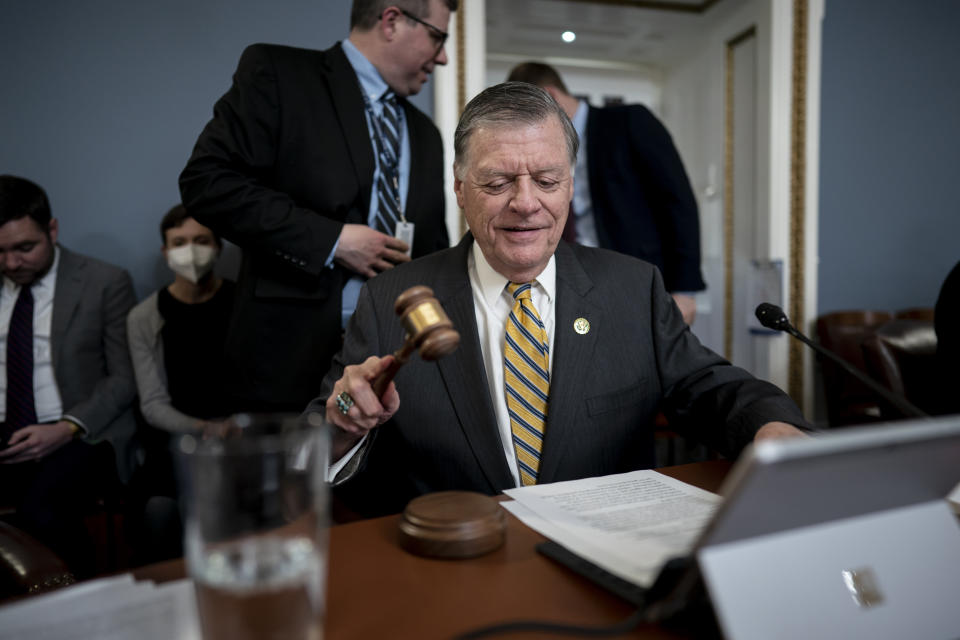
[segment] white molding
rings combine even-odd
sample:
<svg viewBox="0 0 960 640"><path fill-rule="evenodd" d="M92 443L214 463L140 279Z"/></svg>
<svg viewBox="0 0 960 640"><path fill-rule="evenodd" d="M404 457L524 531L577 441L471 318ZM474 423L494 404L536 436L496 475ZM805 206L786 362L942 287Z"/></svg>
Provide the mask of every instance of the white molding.
<svg viewBox="0 0 960 640"><path fill-rule="evenodd" d="M451 244L456 244L460 237L461 215L453 189L453 174L452 169L454 154L453 139L460 112L458 101L458 19L455 13L451 18L447 48L448 64L434 70L434 122L442 134L444 153L444 188L446 200L445 218ZM465 28L464 41L465 101L468 101L485 87L486 49L485 2L479 1L460 2Z"/></svg>
<svg viewBox="0 0 960 640"><path fill-rule="evenodd" d="M806 146L805 197L804 316L798 323L804 333L812 336L818 312L819 230L819 163L822 45L822 30L825 7L825 0L808 0L808 25L806 89ZM804 349L804 386L803 411L809 419L813 419L816 390L815 367L812 349Z"/></svg>
<svg viewBox="0 0 960 640"><path fill-rule="evenodd" d="M781 259L783 267L783 309L789 309L791 272L790 257L790 207L792 72L793 22L792 2L769 0L767 6L770 12L770 31L767 42L770 54L770 63L768 71L770 106L768 129L769 187L767 204L769 228L768 245L771 259ZM786 391L789 378L789 337L769 341L768 363L769 381Z"/></svg>

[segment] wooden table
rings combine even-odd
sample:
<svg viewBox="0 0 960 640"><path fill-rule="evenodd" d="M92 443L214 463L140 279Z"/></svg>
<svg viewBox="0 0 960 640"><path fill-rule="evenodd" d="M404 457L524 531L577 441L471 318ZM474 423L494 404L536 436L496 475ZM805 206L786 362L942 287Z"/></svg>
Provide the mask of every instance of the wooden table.
<svg viewBox="0 0 960 640"><path fill-rule="evenodd" d="M369 639L412 639L449 638L482 626L518 619L532 619L580 625L610 625L632 614L632 606L536 552L535 546L546 539L507 513L508 527L505 546L485 556L467 560L434 560L411 555L398 547L398 515L334 526L331 530L326 640ZM710 491L716 491L731 465L726 461L714 461L663 468L658 471ZM135 577L164 581L184 576L182 559L134 570ZM679 636L648 625L623 638L675 638ZM529 640L533 634L513 636Z"/></svg>

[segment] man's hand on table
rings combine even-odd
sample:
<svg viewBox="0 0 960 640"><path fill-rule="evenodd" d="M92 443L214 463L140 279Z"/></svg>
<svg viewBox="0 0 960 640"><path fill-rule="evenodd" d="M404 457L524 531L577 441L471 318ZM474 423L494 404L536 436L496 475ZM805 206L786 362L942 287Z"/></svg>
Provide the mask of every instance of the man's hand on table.
<svg viewBox="0 0 960 640"><path fill-rule="evenodd" d="M756 442L766 439L771 439L801 437L809 437L805 432L790 424L782 422L775 421L764 424L756 433L753 440Z"/></svg>

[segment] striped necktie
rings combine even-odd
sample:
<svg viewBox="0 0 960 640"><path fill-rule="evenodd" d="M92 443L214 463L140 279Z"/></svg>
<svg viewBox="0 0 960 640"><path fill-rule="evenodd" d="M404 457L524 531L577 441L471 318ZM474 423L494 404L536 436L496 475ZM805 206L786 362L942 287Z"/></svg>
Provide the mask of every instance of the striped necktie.
<svg viewBox="0 0 960 640"><path fill-rule="evenodd" d="M382 113L379 119L376 138L380 172L377 188L378 203L375 228L389 235L394 235L397 222L400 218L399 201L399 165L400 135L398 107L395 94L389 91L380 98Z"/></svg>
<svg viewBox="0 0 960 640"><path fill-rule="evenodd" d="M29 285L23 285L21 289L12 312L6 342L6 372L7 376L5 433L8 437L15 431L23 427L37 422L37 418L35 406L33 374L34 370L33 345L34 337L33 327L34 299Z"/></svg>
<svg viewBox="0 0 960 640"><path fill-rule="evenodd" d="M544 326L533 304L531 297L531 283L511 283L507 287L515 301L507 323L504 351L505 390L513 440L522 485L536 484L538 475L544 430L548 408L549 388L549 345Z"/></svg>

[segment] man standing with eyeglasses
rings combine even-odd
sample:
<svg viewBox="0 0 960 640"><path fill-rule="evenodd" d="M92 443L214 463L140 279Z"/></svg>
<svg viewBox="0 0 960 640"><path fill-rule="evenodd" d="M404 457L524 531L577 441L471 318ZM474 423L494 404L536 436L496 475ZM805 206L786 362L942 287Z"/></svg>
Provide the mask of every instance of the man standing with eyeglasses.
<svg viewBox="0 0 960 640"><path fill-rule="evenodd" d="M349 38L322 52L260 43L245 49L230 89L214 106L214 116L204 129L179 180L183 202L194 218L244 249L236 301L227 336L227 351L233 362L233 390L247 409L300 411L311 398L340 345L342 330L352 313L362 281L397 264L449 246L444 217L442 141L436 126L405 99L419 92L436 65L447 64L445 45L450 14L457 9L458 0L353 0Z"/></svg>

